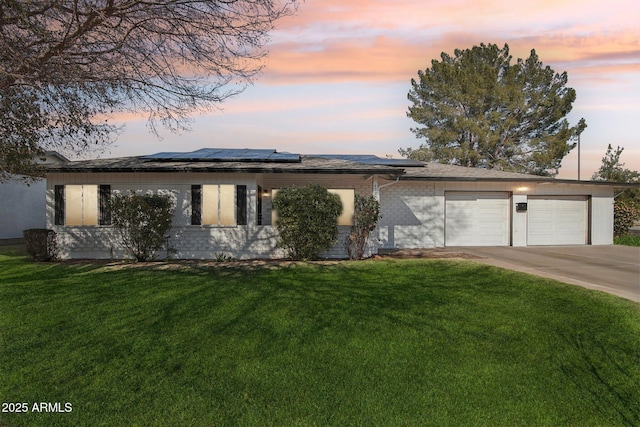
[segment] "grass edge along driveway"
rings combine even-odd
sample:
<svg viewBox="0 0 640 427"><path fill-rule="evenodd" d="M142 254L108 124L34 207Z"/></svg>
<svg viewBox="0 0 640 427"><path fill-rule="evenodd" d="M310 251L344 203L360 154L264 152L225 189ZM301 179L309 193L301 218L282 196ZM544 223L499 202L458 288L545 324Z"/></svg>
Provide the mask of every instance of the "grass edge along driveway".
<svg viewBox="0 0 640 427"><path fill-rule="evenodd" d="M250 426L375 425L552 425L638 425L640 421L640 305L609 295L471 262L451 260L409 260L346 262L330 265L301 263L278 267L133 267L116 268L89 264L31 264L19 253L5 252L0 260L0 401L28 403L27 413L0 412L1 426L102 425L227 425ZM48 402L54 410L70 403L72 411L33 412L33 403Z"/></svg>

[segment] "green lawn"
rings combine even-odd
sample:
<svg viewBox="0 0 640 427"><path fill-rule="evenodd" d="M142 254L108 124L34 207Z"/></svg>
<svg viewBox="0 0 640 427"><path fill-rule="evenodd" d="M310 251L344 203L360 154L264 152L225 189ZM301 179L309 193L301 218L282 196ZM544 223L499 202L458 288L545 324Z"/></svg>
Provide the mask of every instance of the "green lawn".
<svg viewBox="0 0 640 427"><path fill-rule="evenodd" d="M615 237L614 240L614 244L618 245L635 246L640 246L640 236L628 235L624 235L626 236Z"/></svg>
<svg viewBox="0 0 640 427"><path fill-rule="evenodd" d="M612 296L471 262L451 260L392 260L262 267L193 266L170 269L129 266L123 268L86 264L31 264L20 253L0 251L0 401L28 403L29 413L0 413L0 426L108 425L225 426L404 426L473 426L630 426L640 424L640 305ZM72 412L33 413L34 402L59 403L60 410L70 403Z"/></svg>

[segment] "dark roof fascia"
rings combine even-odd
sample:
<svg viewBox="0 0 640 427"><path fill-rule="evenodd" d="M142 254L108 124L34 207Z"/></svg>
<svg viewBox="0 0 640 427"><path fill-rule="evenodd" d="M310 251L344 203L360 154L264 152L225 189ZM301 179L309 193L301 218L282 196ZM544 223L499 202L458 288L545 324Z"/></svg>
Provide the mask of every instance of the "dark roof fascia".
<svg viewBox="0 0 640 427"><path fill-rule="evenodd" d="M190 169L186 168L182 169L174 169L170 170L158 168L144 169L121 169L113 168L79 169L77 168L64 170L60 168L48 168L46 173L67 173L71 172L94 173L187 173L261 173L284 174L336 174L345 175L349 174L366 175L397 175L402 172L359 169L355 170L338 170L316 169L302 169L298 170L292 169L246 169L242 168L226 169L203 169L205 168Z"/></svg>
<svg viewBox="0 0 640 427"><path fill-rule="evenodd" d="M74 167L71 165L56 165L46 168L47 173L68 173L72 172L93 173L261 173L284 174L336 174L345 175L349 174L364 175L391 175L396 176L403 173L403 169L393 168L336 168L332 169L314 168L293 168L261 167L219 167L215 168L199 167L173 167L171 168L161 167Z"/></svg>
<svg viewBox="0 0 640 427"><path fill-rule="evenodd" d="M258 172L252 171L255 173L263 173L286 174L323 174L346 175L392 175L395 177L403 173L403 170L395 170L363 169L336 169L332 170L322 169L303 169L299 170L291 169L284 169L280 170L266 170L262 172Z"/></svg>
<svg viewBox="0 0 640 427"><path fill-rule="evenodd" d="M161 163L174 163L179 161L188 162L198 162L209 163L230 162L255 163L293 164L300 163L300 160L284 159L244 159L240 160L230 159L215 159L211 160L207 159L185 158L176 159L171 158L169 159L143 159L146 160Z"/></svg>

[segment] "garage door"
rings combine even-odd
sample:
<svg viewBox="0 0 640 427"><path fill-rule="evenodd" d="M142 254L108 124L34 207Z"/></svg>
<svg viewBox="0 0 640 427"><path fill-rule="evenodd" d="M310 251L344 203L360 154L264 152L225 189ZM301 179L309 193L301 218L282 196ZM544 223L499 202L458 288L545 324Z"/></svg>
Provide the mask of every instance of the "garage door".
<svg viewBox="0 0 640 427"><path fill-rule="evenodd" d="M510 204L509 193L497 192L478 193L462 192L447 192L445 206L445 246L508 246L510 242Z"/></svg>
<svg viewBox="0 0 640 427"><path fill-rule="evenodd" d="M528 197L528 245L565 245L584 244L588 243L588 209L587 198L582 196L564 196L560 197Z"/></svg>

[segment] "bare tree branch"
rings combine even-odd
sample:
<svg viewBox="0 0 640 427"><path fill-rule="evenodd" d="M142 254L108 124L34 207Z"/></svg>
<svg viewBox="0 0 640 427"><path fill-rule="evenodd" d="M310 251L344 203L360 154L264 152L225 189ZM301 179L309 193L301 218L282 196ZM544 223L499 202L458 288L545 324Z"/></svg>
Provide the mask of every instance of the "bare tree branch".
<svg viewBox="0 0 640 427"><path fill-rule="evenodd" d="M29 0L1 0L0 5L0 113L5 121L0 126L0 178L16 170L18 153L32 155L53 147L74 151L82 151L91 146L103 146L109 143L115 130L104 118L116 112L136 112L147 116L153 130L158 122L172 130L184 129L190 115L196 110L213 108L224 99L237 94L255 79L262 69L268 35L278 19L293 12L297 0Z"/></svg>

